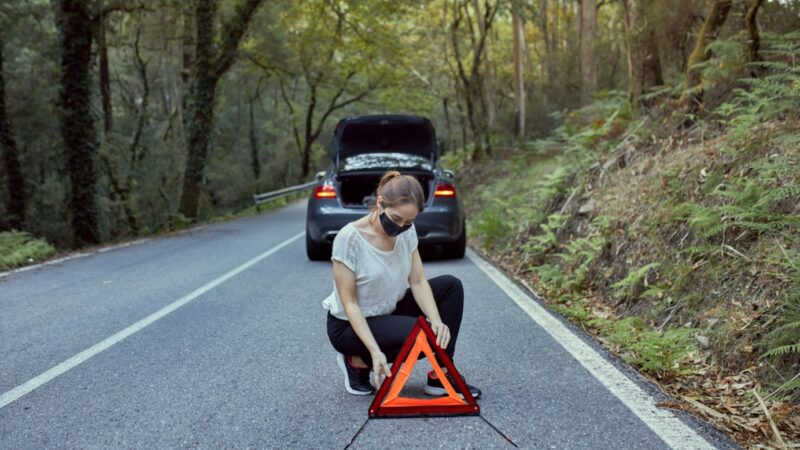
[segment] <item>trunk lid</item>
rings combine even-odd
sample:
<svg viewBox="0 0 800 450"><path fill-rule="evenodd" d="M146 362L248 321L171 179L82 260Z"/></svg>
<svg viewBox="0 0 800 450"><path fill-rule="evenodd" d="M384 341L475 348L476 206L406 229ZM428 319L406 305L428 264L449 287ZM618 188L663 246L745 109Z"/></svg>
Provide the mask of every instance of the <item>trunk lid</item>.
<svg viewBox="0 0 800 450"><path fill-rule="evenodd" d="M337 124L333 139L332 156L337 172L344 172L353 170L387 168L426 170L432 170L437 154L435 130L428 119L416 116L404 115L373 115L344 119Z"/></svg>

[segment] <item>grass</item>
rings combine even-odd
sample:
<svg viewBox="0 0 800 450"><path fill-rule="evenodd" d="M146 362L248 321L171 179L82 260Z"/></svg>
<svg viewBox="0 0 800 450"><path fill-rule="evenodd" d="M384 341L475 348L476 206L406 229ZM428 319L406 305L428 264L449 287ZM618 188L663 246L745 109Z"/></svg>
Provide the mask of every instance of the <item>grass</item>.
<svg viewBox="0 0 800 450"><path fill-rule="evenodd" d="M48 258L56 253L56 249L46 241L35 238L26 232L12 230L10 231L0 232L0 269L10 269L28 264L32 264Z"/></svg>

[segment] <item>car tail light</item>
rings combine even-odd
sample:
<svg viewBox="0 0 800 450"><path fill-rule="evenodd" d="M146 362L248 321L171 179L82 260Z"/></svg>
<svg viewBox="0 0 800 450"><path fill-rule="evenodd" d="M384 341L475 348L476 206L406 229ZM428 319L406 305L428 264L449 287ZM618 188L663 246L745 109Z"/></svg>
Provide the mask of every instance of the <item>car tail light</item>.
<svg viewBox="0 0 800 450"><path fill-rule="evenodd" d="M455 197L456 193L455 186L451 184L447 183L438 183L435 190L434 195L436 197Z"/></svg>
<svg viewBox="0 0 800 450"><path fill-rule="evenodd" d="M334 186L327 184L322 184L314 188L313 198L326 198L324 199L336 198L336 192Z"/></svg>

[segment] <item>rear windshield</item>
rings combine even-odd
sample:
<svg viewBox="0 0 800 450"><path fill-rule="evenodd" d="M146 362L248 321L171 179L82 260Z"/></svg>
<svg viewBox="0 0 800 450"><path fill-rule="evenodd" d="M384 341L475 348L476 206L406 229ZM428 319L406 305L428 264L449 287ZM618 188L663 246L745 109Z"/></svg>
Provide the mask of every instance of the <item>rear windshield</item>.
<svg viewBox="0 0 800 450"><path fill-rule="evenodd" d="M368 169L381 169L400 168L405 169L432 170L430 158L407 153L393 152L372 152L359 154L347 157L340 161L338 172L365 170Z"/></svg>

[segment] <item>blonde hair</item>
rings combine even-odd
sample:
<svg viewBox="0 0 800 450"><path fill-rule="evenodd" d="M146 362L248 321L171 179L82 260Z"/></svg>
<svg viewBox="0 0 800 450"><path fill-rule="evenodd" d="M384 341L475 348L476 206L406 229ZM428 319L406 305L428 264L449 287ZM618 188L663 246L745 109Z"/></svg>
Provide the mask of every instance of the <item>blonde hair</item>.
<svg viewBox="0 0 800 450"><path fill-rule="evenodd" d="M376 195L381 195L383 207L393 207L406 204L414 204L418 209L419 214L424 210L424 191L419 181L414 177L410 175L404 175L395 170L388 170L382 177L376 190ZM373 223L377 216L376 212L380 209L377 201L370 208L370 223Z"/></svg>

